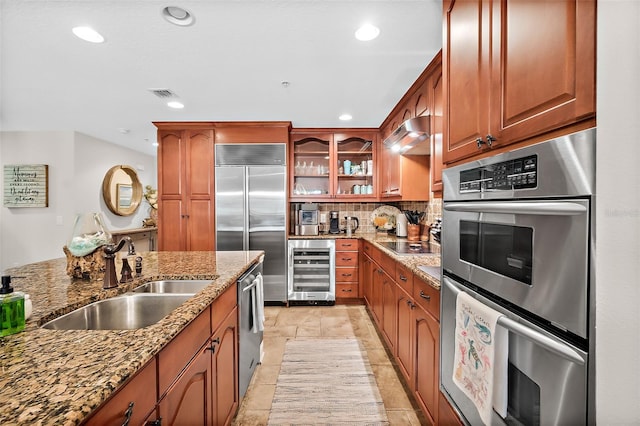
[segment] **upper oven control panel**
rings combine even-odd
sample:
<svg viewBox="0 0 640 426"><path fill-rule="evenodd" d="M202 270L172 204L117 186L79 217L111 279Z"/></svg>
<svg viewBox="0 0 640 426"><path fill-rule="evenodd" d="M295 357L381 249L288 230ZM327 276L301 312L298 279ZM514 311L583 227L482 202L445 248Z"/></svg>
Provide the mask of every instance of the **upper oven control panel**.
<svg viewBox="0 0 640 426"><path fill-rule="evenodd" d="M459 172L459 189L460 193L466 193L534 188L537 186L537 179L538 159L537 155L529 155L529 156L518 158L465 170Z"/></svg>

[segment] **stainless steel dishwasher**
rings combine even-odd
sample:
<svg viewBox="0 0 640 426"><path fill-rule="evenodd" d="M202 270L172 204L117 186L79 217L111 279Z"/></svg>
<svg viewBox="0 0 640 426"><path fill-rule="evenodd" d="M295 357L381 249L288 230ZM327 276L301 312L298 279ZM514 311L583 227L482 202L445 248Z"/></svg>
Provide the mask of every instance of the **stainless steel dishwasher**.
<svg viewBox="0 0 640 426"><path fill-rule="evenodd" d="M301 240L293 239L288 242L289 267L288 272L288 304L335 305L335 240Z"/></svg>
<svg viewBox="0 0 640 426"><path fill-rule="evenodd" d="M263 263L261 259L260 262L256 264L241 276L238 281L239 343L239 362L238 366L239 384L239 394L241 399L245 394L257 365L260 363L263 338L264 292L262 272L263 272Z"/></svg>

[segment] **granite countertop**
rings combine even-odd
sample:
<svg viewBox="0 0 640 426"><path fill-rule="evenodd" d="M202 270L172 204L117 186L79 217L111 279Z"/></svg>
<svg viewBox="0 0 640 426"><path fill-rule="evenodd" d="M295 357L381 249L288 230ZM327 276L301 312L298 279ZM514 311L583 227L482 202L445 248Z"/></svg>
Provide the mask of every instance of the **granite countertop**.
<svg viewBox="0 0 640 426"><path fill-rule="evenodd" d="M5 273L17 277L11 282L16 291L23 291L31 296L34 310L23 332L0 338L0 424L61 425L77 425L112 394L114 390L156 355L159 351L228 287L233 284L248 267L262 256L262 251L241 252L143 252L143 276L115 289L102 290L102 281L71 280L66 274L66 258L56 259L9 269ZM52 330L39 328L42 324L56 317L92 302L124 293L145 282L161 279L211 279L213 283L156 324L138 330ZM116 270L119 278L121 262L118 256Z"/></svg>
<svg viewBox="0 0 640 426"><path fill-rule="evenodd" d="M323 234L315 236L303 236L289 235L288 239L342 239L346 238L363 239L372 243L383 252L408 268L413 272L415 276L423 280L436 289L440 290L440 245L435 242L431 242L432 249L435 249L433 253L425 254L398 254L378 243L384 242L403 241L407 241L406 238L399 238L392 234L378 233L353 233L351 237L347 237L344 233L339 234ZM426 270L420 269L420 266L426 266Z"/></svg>

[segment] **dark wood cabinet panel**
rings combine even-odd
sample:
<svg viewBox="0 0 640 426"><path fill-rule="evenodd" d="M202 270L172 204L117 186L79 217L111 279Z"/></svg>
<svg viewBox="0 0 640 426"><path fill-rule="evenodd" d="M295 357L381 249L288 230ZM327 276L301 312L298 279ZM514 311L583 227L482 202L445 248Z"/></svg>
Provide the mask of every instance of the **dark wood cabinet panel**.
<svg viewBox="0 0 640 426"><path fill-rule="evenodd" d="M484 155L484 152L522 142L528 144L530 139L562 130L566 133L571 133L580 122L595 117L595 44L596 2L591 0L546 1L510 0L468 2L452 0L445 0L443 6L444 41L443 46L444 128L443 153L444 162L450 164L461 160ZM544 31L540 31L540 22L544 22Z"/></svg>
<svg viewBox="0 0 640 426"><path fill-rule="evenodd" d="M158 249L178 251L191 250L213 250L215 246L215 233L214 212L215 192L214 179L215 175L214 162L214 132L212 128L198 129L189 128L180 130L164 129L158 131L158 205Z"/></svg>
<svg viewBox="0 0 640 426"><path fill-rule="evenodd" d="M432 424L438 424L439 367L439 323L435 318L419 307L412 310L413 326L413 370L414 374L413 381L413 386L414 394L418 402L422 407L425 414Z"/></svg>
<svg viewBox="0 0 640 426"><path fill-rule="evenodd" d="M158 409L163 425L204 425L211 424L212 415L211 398L211 383L212 379L211 356L209 348L205 345L165 395L159 402Z"/></svg>
<svg viewBox="0 0 640 426"><path fill-rule="evenodd" d="M443 50L444 115L446 118L444 132L444 158L445 164L474 154L478 151L476 140L485 138L489 124L489 108L488 99L490 87L489 50L490 37L489 16L489 1L467 1L445 0L443 4L443 29L444 33Z"/></svg>
<svg viewBox="0 0 640 426"><path fill-rule="evenodd" d="M238 379L238 371L237 308L234 308L220 327L212 336L212 382L213 388L212 392L213 408L213 424L222 426L230 425L237 410L239 402Z"/></svg>

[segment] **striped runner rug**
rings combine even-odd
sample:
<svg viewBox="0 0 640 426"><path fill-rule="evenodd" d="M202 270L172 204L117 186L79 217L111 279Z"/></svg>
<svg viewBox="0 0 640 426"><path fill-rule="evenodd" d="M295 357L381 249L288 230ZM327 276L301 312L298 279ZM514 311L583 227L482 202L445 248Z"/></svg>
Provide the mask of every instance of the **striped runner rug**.
<svg viewBox="0 0 640 426"><path fill-rule="evenodd" d="M277 382L268 424L272 426L283 425L389 425L384 406L370 365L365 351L357 339L318 339L288 340L285 345L284 356Z"/></svg>

